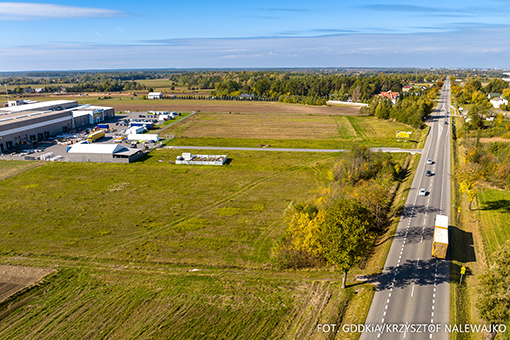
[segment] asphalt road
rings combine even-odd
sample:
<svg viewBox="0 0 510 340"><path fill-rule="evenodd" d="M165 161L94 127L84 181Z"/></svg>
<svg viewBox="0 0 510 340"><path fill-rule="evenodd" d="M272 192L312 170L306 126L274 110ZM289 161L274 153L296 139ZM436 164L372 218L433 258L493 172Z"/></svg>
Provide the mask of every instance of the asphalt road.
<svg viewBox="0 0 510 340"><path fill-rule="evenodd" d="M445 324L449 324L449 261L431 257L433 232L436 213L450 216L450 124L445 122L447 114L450 110L450 87L448 79L442 89L438 105L427 122L431 127L405 206L382 273L378 279L377 287L365 325L383 324L383 331L364 332L360 339L448 339L449 335L445 330ZM427 196L419 196L418 191L422 188L426 189ZM428 169L434 174L430 177L424 176ZM428 158L433 160L433 165L426 165Z"/></svg>

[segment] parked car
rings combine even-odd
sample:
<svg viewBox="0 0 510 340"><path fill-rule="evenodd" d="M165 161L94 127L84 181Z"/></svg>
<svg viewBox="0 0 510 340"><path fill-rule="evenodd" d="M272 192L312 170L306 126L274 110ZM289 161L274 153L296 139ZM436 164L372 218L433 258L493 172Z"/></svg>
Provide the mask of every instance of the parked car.
<svg viewBox="0 0 510 340"><path fill-rule="evenodd" d="M420 189L419 192L419 196L426 196L426 190L424 189Z"/></svg>

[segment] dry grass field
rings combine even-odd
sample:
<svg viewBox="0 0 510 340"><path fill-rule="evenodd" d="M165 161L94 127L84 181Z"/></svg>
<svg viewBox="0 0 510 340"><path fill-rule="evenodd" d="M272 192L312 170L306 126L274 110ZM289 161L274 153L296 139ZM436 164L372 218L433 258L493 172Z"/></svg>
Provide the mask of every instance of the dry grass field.
<svg viewBox="0 0 510 340"><path fill-rule="evenodd" d="M0 161L0 181L17 175L23 172L28 170L33 169L44 164L44 163L40 162L36 162L14 161L10 161L6 162Z"/></svg>
<svg viewBox="0 0 510 340"><path fill-rule="evenodd" d="M343 129L344 133L340 134L339 127L351 124L344 117L328 116L306 116L284 115L229 114L211 113L205 113L203 114L198 114L175 126L171 131L177 136L196 138L249 138L272 139L326 139L349 138L355 137L354 130L349 131L349 128Z"/></svg>
<svg viewBox="0 0 510 340"><path fill-rule="evenodd" d="M324 148L341 148L362 143L368 146L381 146L409 148L413 148L417 145L421 132L403 124L379 119L375 117L314 115L251 114L198 113L193 116L161 131L160 135L170 134L178 137L168 142L173 145L224 146L241 146L252 147L260 145L269 145L273 147ZM400 130L413 132L411 140L407 142L396 142L395 135Z"/></svg>

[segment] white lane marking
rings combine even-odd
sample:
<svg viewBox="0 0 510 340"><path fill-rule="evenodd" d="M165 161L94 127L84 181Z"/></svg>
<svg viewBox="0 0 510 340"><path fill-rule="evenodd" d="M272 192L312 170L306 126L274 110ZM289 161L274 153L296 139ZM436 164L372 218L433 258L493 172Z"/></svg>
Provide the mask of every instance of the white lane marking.
<svg viewBox="0 0 510 340"><path fill-rule="evenodd" d="M413 297L414 293L414 284L413 284L411 293L411 297Z"/></svg>

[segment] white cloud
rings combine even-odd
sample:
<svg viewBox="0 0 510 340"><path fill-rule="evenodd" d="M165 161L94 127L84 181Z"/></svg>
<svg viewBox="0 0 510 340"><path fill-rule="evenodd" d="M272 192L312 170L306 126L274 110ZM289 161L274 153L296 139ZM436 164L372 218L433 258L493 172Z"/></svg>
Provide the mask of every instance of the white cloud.
<svg viewBox="0 0 510 340"><path fill-rule="evenodd" d="M33 3L0 2L0 20L31 20L49 18L104 18L128 16L127 13L115 10L103 9L98 8L76 7L51 4Z"/></svg>

